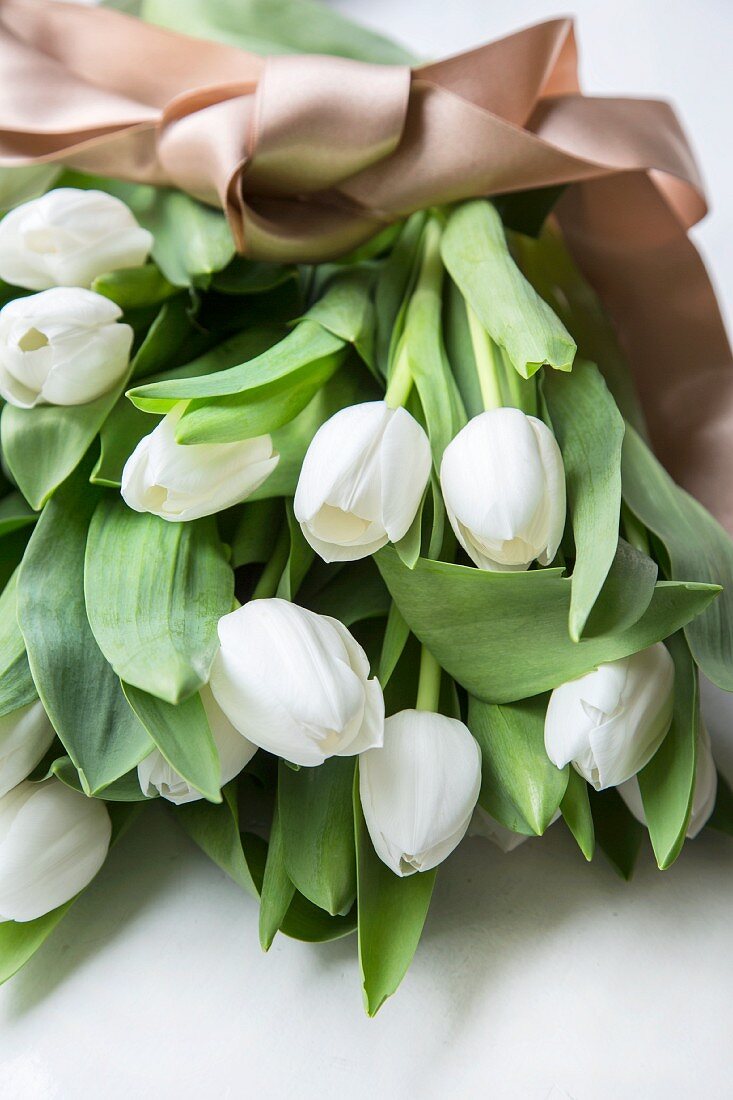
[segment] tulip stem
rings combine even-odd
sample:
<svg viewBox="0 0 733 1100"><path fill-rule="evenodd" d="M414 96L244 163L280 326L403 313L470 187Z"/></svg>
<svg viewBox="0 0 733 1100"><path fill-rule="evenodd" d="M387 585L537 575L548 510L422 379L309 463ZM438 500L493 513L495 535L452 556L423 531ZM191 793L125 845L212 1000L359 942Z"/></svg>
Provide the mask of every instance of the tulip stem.
<svg viewBox="0 0 733 1100"><path fill-rule="evenodd" d="M397 354L394 367L390 377L385 395L385 402L391 408L402 408L406 403L413 385L413 378L410 366L406 343L402 340Z"/></svg>
<svg viewBox="0 0 733 1100"><path fill-rule="evenodd" d="M466 302L469 329L483 405L486 411L504 406L501 384L502 365L500 359L500 351L478 318L470 305Z"/></svg>
<svg viewBox="0 0 733 1100"><path fill-rule="evenodd" d="M274 597L276 593L284 570L286 565L290 549L290 533L287 523L283 523L279 532L270 557L266 563L251 596L251 600Z"/></svg>
<svg viewBox="0 0 733 1100"><path fill-rule="evenodd" d="M423 644L421 651L418 687L415 709L424 711L437 712L439 705L442 668L430 652Z"/></svg>

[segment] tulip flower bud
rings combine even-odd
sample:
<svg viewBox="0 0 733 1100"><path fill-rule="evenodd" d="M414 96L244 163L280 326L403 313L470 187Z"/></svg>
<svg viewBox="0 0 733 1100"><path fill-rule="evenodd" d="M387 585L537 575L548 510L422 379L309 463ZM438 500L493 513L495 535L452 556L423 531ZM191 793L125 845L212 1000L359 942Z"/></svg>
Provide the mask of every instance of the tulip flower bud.
<svg viewBox="0 0 733 1100"><path fill-rule="evenodd" d="M216 702L209 686L205 685L199 692L218 753L221 767L221 787L238 775L255 754L257 748L236 730ZM165 799L177 805L199 800L205 797L170 766L158 749L154 749L138 766L137 772L142 792L149 798L158 794Z"/></svg>
<svg viewBox="0 0 733 1100"><path fill-rule="evenodd" d="M575 680L563 684L552 692L545 721L545 747L549 758L559 769L571 762L577 771L597 790L620 785L644 767L654 754L668 731L672 718L674 683L674 664L665 646L660 642L627 658L599 665L597 669Z"/></svg>
<svg viewBox="0 0 733 1100"><path fill-rule="evenodd" d="M29 775L50 747L55 737L55 732L39 699L0 718L0 798Z"/></svg>
<svg viewBox="0 0 733 1100"><path fill-rule="evenodd" d="M71 188L58 188L13 209L0 221L0 278L13 285L33 290L41 290L56 286L89 287L97 276L114 270L139 266L145 262L153 242L152 234L139 226L133 214L122 201L102 191Z"/></svg>
<svg viewBox="0 0 733 1100"><path fill-rule="evenodd" d="M278 463L280 457L273 449L271 435L266 435L231 443L182 445L175 441L175 428L185 409L185 401L176 405L158 424L152 432L141 440L127 461L122 474L121 493L128 506L139 512L149 512L171 522L187 521L218 512L244 500L262 484Z"/></svg>
<svg viewBox="0 0 733 1100"><path fill-rule="evenodd" d="M694 839L700 832L711 816L715 806L717 791L717 772L712 753L710 738L706 728L701 724L699 731L697 746L697 756L693 802L686 835L687 839ZM618 790L628 808L641 824L646 825L646 819L638 780L635 776L619 786Z"/></svg>
<svg viewBox="0 0 733 1100"><path fill-rule="evenodd" d="M332 756L351 756L383 743L384 705L381 687L376 679L369 679L369 663L363 649L341 622L279 599L256 599L219 619L220 648L213 663L210 684L215 699L237 730L254 744L293 763L304 766L315 766Z"/></svg>
<svg viewBox="0 0 733 1100"><path fill-rule="evenodd" d="M60 780L51 779L42 783L22 782L0 799L0 920L30 921L56 908L72 898L89 883L104 862L110 842L111 823L104 801L90 798L64 785Z"/></svg>
<svg viewBox="0 0 733 1100"><path fill-rule="evenodd" d="M547 566L554 558L563 533L566 509L565 475L561 453L552 432L539 420L513 408L503 407L484 412L473 418L447 446L442 460L440 478L448 516L457 538L469 556L480 569L498 571L524 571L535 559Z"/></svg>
<svg viewBox="0 0 733 1100"><path fill-rule="evenodd" d="M429 711L405 710L388 718L384 725L384 745L361 755L359 762L360 799L367 827L377 855L396 874L403 877L435 867L451 853L466 833L477 801L481 782L481 758L479 746L465 725L460 721Z"/></svg>
<svg viewBox="0 0 733 1100"><path fill-rule="evenodd" d="M93 401L121 381L127 372L133 333L131 326L119 322L122 312L117 305L101 295L79 288L55 288L9 302L0 312L0 393L10 404L29 409L39 404L80 405Z"/></svg>
<svg viewBox="0 0 733 1100"><path fill-rule="evenodd" d="M429 441L423 429L404 408L391 408L383 401L373 401L342 409L320 427L313 438L304 459L294 501L294 512L310 545L325 562L357 560L371 555L389 541L397 542L406 534L416 515L430 475L431 457Z"/></svg>

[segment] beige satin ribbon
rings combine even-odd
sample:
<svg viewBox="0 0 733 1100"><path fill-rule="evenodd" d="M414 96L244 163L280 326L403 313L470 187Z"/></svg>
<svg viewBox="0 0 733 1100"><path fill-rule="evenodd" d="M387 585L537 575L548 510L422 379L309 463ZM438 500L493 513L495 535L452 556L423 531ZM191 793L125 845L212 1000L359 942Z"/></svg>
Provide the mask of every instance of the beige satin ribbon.
<svg viewBox="0 0 733 1100"><path fill-rule="evenodd" d="M225 210L239 250L258 259L318 262L353 248L383 226L419 208L472 197L571 183L557 210L567 241L612 315L635 370L654 445L668 469L733 530L733 479L729 477L733 444L733 374L730 353L710 282L686 231L707 209L692 152L670 107L663 102L585 97L579 90L572 23L564 19L543 23L468 53L413 69L310 55L263 58L232 47L175 34L109 10L43 0L0 0L0 165L17 165L57 160L101 175L173 185Z"/></svg>

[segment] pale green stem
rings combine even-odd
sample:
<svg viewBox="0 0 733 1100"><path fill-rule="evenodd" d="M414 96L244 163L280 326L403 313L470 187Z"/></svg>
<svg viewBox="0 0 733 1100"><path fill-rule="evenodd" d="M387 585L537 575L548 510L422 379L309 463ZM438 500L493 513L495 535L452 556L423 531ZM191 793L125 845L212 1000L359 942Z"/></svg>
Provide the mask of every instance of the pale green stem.
<svg viewBox="0 0 733 1100"><path fill-rule="evenodd" d="M425 711L436 712L439 706L440 689L442 669L428 649L423 644L421 651L418 687L415 709Z"/></svg>
<svg viewBox="0 0 733 1100"><path fill-rule="evenodd" d="M413 386L413 377L410 369L409 358L405 342L401 341L394 365L385 395L385 403L392 408L404 407Z"/></svg>
<svg viewBox="0 0 733 1100"><path fill-rule="evenodd" d="M287 523L283 523L272 551L271 557L265 565L263 570L251 596L252 600L272 597L276 594L282 574L287 562L290 549L290 535Z"/></svg>
<svg viewBox="0 0 733 1100"><path fill-rule="evenodd" d="M500 408L504 405L501 386L502 365L499 358L500 352L467 301L466 305L469 329L484 410Z"/></svg>

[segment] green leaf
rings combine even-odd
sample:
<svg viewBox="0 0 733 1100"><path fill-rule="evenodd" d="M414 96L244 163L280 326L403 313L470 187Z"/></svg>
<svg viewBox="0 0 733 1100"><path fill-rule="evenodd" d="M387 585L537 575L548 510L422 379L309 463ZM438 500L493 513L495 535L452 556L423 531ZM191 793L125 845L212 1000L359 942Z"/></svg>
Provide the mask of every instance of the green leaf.
<svg viewBox="0 0 733 1100"><path fill-rule="evenodd" d="M197 694L174 706L129 684L122 684L128 702L148 732L155 745L171 767L210 801L220 803L221 768L218 753L201 699Z"/></svg>
<svg viewBox="0 0 733 1100"><path fill-rule="evenodd" d="M137 770L132 770L124 776L105 787L99 794L108 802L143 802L148 801L147 797L142 791L138 777ZM80 776L71 759L67 755L56 759L48 770L48 776L54 775L68 786L83 793L83 787Z"/></svg>
<svg viewBox="0 0 733 1100"><path fill-rule="evenodd" d="M158 304L178 293L178 288L167 280L155 264L149 263L139 267L119 270L98 276L94 279L91 289L113 301L124 310Z"/></svg>
<svg viewBox="0 0 733 1100"><path fill-rule="evenodd" d="M722 585L722 594L704 614L686 627L687 640L696 662L708 678L725 690L733 691L733 543L727 533L699 503L676 485L636 432L629 425L624 442L622 460L622 479L624 499L635 516L662 542L668 554L672 579L679 580L693 578Z"/></svg>
<svg viewBox="0 0 733 1100"><path fill-rule="evenodd" d="M236 780L222 788L223 801L218 805L203 801L196 801L173 808L172 812L176 820L185 830L202 851L236 883L247 892L257 897L259 892L255 877L255 871L248 860L240 837L237 801L237 786Z"/></svg>
<svg viewBox="0 0 733 1100"><path fill-rule="evenodd" d="M314 552L304 537L300 526L293 513L292 504L289 500L286 504L287 525L290 543L286 564L276 591L276 596L289 601L293 601L314 559Z"/></svg>
<svg viewBox="0 0 733 1100"><path fill-rule="evenodd" d="M0 537L35 523L38 517L37 513L33 511L18 492L11 492L0 501Z"/></svg>
<svg viewBox="0 0 733 1100"><path fill-rule="evenodd" d="M372 846L361 808L357 773L354 786L354 813L358 877L358 924L359 958L365 1007L369 1016L374 1016L386 999L396 991L407 971L416 951L427 915L434 886L436 871L419 872L404 878L396 875L379 859Z"/></svg>
<svg viewBox="0 0 733 1100"><path fill-rule="evenodd" d="M0 169L0 211L4 211L42 195L51 186L61 170L59 165L44 163L11 167L4 167Z"/></svg>
<svg viewBox="0 0 733 1100"><path fill-rule="evenodd" d="M232 609L234 589L233 574L212 516L186 523L170 523L148 513L139 513L127 508L121 499L109 496L99 502L91 522L85 562L85 592L90 625L99 646L121 680L170 703L180 703L206 683L218 643L216 631L219 618Z"/></svg>
<svg viewBox="0 0 733 1100"><path fill-rule="evenodd" d="M577 842L580 849L587 861L592 860L595 847L595 837L593 820L588 793L588 786L584 778L570 767L567 788L560 804L560 809L564 820Z"/></svg>
<svg viewBox="0 0 733 1100"><path fill-rule="evenodd" d="M619 876L628 881L631 878L644 834L644 829L628 810L615 788L611 788L598 792L592 791L592 809L596 841Z"/></svg>
<svg viewBox="0 0 733 1100"><path fill-rule="evenodd" d="M410 630L396 604L391 601L389 609L380 658L378 677L383 689L386 687L397 665L409 637Z"/></svg>
<svg viewBox="0 0 733 1100"><path fill-rule="evenodd" d="M503 825L515 832L526 833L528 825L531 833L541 835L551 822L565 793L568 782L568 767L560 770L549 761L544 746L544 723L548 697L541 696L502 706L489 704L472 697L469 701L468 726L480 746L482 759L482 781L479 799L481 806Z"/></svg>
<svg viewBox="0 0 733 1100"><path fill-rule="evenodd" d="M637 776L648 829L658 866L664 871L675 861L683 846L691 812L694 795L699 719L699 693L697 673L683 634L676 634L667 643L675 663L675 697L672 724L663 742L651 760Z"/></svg>
<svg viewBox="0 0 733 1100"><path fill-rule="evenodd" d="M608 634L621 632L633 626L647 610L653 598L659 570L655 562L623 539L619 538L614 558L598 599L586 622L583 634L586 639Z"/></svg>
<svg viewBox="0 0 733 1100"><path fill-rule="evenodd" d="M179 364L181 353L186 357L190 356L191 343L197 341L190 316L190 307L185 295L180 295L164 304L149 328L141 344L133 358L131 375L133 379L144 377Z"/></svg>
<svg viewBox="0 0 733 1100"><path fill-rule="evenodd" d="M78 771L87 794L101 790L131 770L151 750L150 738L126 702L118 679L96 643L87 618L84 599L84 554L90 520L98 499L98 492L87 484L88 469L82 468L63 486L45 508L28 545L18 579L18 621L26 643L29 663L41 700L58 735Z"/></svg>
<svg viewBox="0 0 733 1100"><path fill-rule="evenodd" d="M472 694L489 702L504 703L527 698L591 671L600 663L622 658L670 635L707 607L718 591L713 585L659 582L648 609L633 626L615 634L573 642L567 630L571 583L557 568L517 573L496 573L421 558L413 571L403 565L393 548L385 547L374 557L391 594L411 630L427 646L444 669Z"/></svg>
<svg viewBox="0 0 733 1100"><path fill-rule="evenodd" d="M17 620L17 592L18 570L16 569L0 596L0 717L12 712L35 701L38 695L30 670L24 640Z"/></svg>
<svg viewBox="0 0 733 1100"><path fill-rule="evenodd" d="M230 295L254 295L267 292L277 288L289 281L299 279L298 269L291 265L255 261L236 255L226 268L212 276L211 289Z"/></svg>
<svg viewBox="0 0 733 1100"><path fill-rule="evenodd" d="M450 215L442 241L442 256L448 271L484 327L496 344L505 350L518 373L527 379L545 364L562 371L571 371L576 350L575 343L562 322L525 279L511 257L500 218L494 206L484 199L458 205Z"/></svg>
<svg viewBox="0 0 733 1100"><path fill-rule="evenodd" d="M391 602L383 580L370 557L346 565L311 598L301 600L307 607L321 614L335 617L348 627L367 619L380 618L388 614Z"/></svg>
<svg viewBox="0 0 733 1100"><path fill-rule="evenodd" d="M439 471L444 449L466 423L465 410L448 361L443 342L442 327L442 305L443 269L440 254L441 231L437 219L431 219L424 230L421 266L417 282L406 309L403 334L396 354L397 364L404 354L416 386L424 414L436 471Z"/></svg>
<svg viewBox="0 0 733 1100"><path fill-rule="evenodd" d="M569 507L575 541L576 557L572 580L569 632L574 641L578 641L610 568L617 548L621 498L621 450L624 434L624 422L595 364L576 359L572 375L546 372L543 382L543 392L548 405L554 431L563 456Z"/></svg>
<svg viewBox="0 0 733 1100"><path fill-rule="evenodd" d="M276 498L257 501L247 501L239 507L239 518L231 544L231 565L236 569L241 566L268 561L272 553L278 533L281 516L281 501Z"/></svg>
<svg viewBox="0 0 733 1100"><path fill-rule="evenodd" d="M281 928L296 892L295 888L285 869L283 841L278 812L276 805L272 824L261 892L259 920L259 938L263 950L268 951L276 934Z"/></svg>
<svg viewBox="0 0 733 1100"><path fill-rule="evenodd" d="M226 219L220 211L202 204L182 192L143 185L123 187L116 185L116 191L123 190L123 196L141 224L153 234L154 242L152 256L168 282L177 287L208 287L212 274L225 268L235 254L234 242Z"/></svg>
<svg viewBox="0 0 733 1100"><path fill-rule="evenodd" d="M95 401L79 406L60 406L48 405L27 409L5 404L0 422L0 438L3 456L19 488L32 508L40 510L54 492L77 467L124 388L124 382Z"/></svg>
<svg viewBox="0 0 733 1100"><path fill-rule="evenodd" d="M410 63L412 57L401 47L375 32L359 26L325 5L307 0L173 0L142 0L141 18L192 35L222 41L260 54L303 53L332 54L373 62L401 64Z"/></svg>
<svg viewBox="0 0 733 1100"><path fill-rule="evenodd" d="M427 215L424 211L418 211L409 218L403 227L399 237L381 269L375 291L376 358L381 374L386 378L390 361L390 353L394 346L393 335L398 325L398 318L403 311L403 304L408 300L418 271L422 237Z"/></svg>
<svg viewBox="0 0 733 1100"><path fill-rule="evenodd" d="M303 767L296 771L280 762L278 785L278 809L286 871L298 890L314 904L332 915L344 913L349 909L356 894L356 878L352 807L352 790L354 770L354 757L332 757L317 767Z"/></svg>

